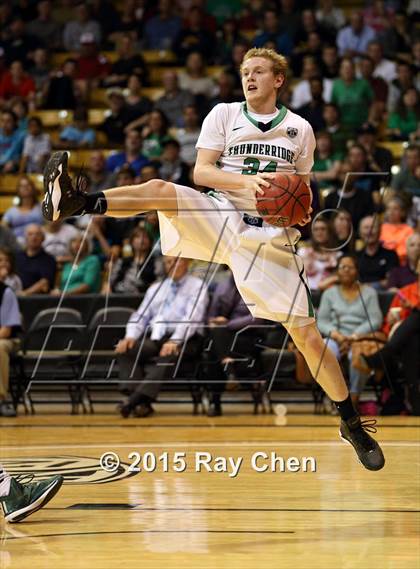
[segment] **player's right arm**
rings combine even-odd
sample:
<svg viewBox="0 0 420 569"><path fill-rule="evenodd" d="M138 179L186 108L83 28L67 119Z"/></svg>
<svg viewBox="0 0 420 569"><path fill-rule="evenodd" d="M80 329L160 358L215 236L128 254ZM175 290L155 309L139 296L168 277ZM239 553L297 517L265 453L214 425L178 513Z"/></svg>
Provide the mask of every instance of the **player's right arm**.
<svg viewBox="0 0 420 569"><path fill-rule="evenodd" d="M260 173L256 175L245 175L237 173L225 171L216 166L222 152L218 150L198 148L197 158L194 170L194 181L197 185L229 191L236 190L250 190L261 195L264 195L264 187L270 187L270 180L274 179L275 173Z"/></svg>

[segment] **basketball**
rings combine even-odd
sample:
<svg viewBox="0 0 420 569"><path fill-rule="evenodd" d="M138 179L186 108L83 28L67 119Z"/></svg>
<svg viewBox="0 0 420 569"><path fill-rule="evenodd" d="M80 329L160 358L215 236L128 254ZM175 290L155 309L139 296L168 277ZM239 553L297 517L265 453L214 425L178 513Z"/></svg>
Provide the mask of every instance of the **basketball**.
<svg viewBox="0 0 420 569"><path fill-rule="evenodd" d="M282 227L288 227L298 224L308 213L311 203L311 195L308 187L302 179L297 174L289 174L277 173L274 179L270 183L270 187L264 189L264 195L257 196L257 209L262 218L269 224Z"/></svg>

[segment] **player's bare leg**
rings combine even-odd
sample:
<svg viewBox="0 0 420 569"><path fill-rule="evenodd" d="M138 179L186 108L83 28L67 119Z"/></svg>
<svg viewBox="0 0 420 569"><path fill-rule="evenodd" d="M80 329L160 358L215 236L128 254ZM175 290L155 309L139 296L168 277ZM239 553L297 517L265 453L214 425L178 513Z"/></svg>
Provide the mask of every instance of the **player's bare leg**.
<svg viewBox="0 0 420 569"><path fill-rule="evenodd" d="M296 346L304 357L313 376L336 405L340 413L342 420L340 427L340 436L354 447L362 464L370 470L380 470L384 465L384 458L378 443L365 431L368 429L377 432L371 423L361 422L358 414L355 410L343 375L337 360L325 344L315 323L307 325L299 327L286 325L288 331Z"/></svg>
<svg viewBox="0 0 420 569"><path fill-rule="evenodd" d="M115 217L131 217L137 214L152 210L165 211L167 216L176 215L177 209L176 190L172 183L157 179L143 184L114 188L95 194L86 194L78 185L74 185L67 171L68 152L57 152L52 155L46 166L44 173L44 184L45 194L42 206L43 214L46 219L53 221L84 213L90 213Z"/></svg>

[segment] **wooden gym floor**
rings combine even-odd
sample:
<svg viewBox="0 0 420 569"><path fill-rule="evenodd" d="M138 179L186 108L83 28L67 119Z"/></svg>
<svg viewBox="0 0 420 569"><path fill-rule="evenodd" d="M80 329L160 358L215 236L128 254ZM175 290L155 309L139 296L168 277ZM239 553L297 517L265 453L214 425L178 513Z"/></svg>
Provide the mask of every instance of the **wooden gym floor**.
<svg viewBox="0 0 420 569"><path fill-rule="evenodd" d="M157 405L158 413L153 418L124 420L111 413L88 416L72 416L44 411L36 416L0 420L1 443L0 460L12 473L33 472L40 477L59 472L66 474L66 484L48 506L20 524L9 525L0 520L0 569L43 569L148 568L188 569L239 568L348 569L355 568L419 568L419 476L420 472L419 419L403 417L379 418L380 427L378 440L382 442L387 462L383 470L375 473L364 470L356 460L352 449L337 437L337 417L288 413L286 420L272 416L251 416L248 409L226 407L226 415L216 419L181 414L180 409ZM258 452L285 458L296 457L303 465L303 457L314 457L317 472L298 472L256 472L251 465L251 457ZM214 461L209 464L224 466L215 457L243 457L243 462L236 478L225 472L195 472L196 452L210 452ZM127 457L132 451L153 453L157 458L167 452L169 472L164 472L164 457L159 460L155 472L130 473L127 468L135 459ZM108 473L99 467L99 457L108 450L119 454L122 464L116 473ZM173 472L174 452L185 453L186 469L182 472ZM269 465L269 460L260 456L255 466Z"/></svg>

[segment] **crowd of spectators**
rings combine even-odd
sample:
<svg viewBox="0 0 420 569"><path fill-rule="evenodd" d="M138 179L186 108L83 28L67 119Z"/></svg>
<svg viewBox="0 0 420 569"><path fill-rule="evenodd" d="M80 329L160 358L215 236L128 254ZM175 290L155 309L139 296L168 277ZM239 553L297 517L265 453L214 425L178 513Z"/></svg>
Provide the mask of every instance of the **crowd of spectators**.
<svg viewBox="0 0 420 569"><path fill-rule="evenodd" d="M374 298L378 291L395 291L419 281L417 271L420 249L420 36L418 2L400 0L367 2L363 10L344 10L329 0L297 2L293 0L237 0L228 2L193 0L128 1L123 3L102 1L31 1L3 3L0 8L0 173L17 175L15 203L2 216L0 228L0 279L19 295L113 292L135 294L146 292L155 279L164 276L156 214L140 215L124 221L90 218L45 224L32 174L40 174L52 148L91 149L80 183L89 191L97 192L113 185L129 185L158 177L193 187L192 173L201 121L215 104L242 100L239 65L249 46L273 47L288 57L291 71L278 101L311 122L317 142L311 183L317 204L310 233L306 230L298 252L304 258L310 287L314 292L325 291L320 312L325 315L327 301L346 312L355 283L345 284L343 274L354 271L354 281L363 287L364 310L376 306L371 318L378 330L381 324ZM155 85L152 66L145 61L144 50L166 50L172 53L173 63L162 71L159 97L151 99L145 89ZM72 119L57 131L46 128L35 111L48 109L73 110ZM89 122L89 109L94 108L93 92L106 89L105 120L95 129ZM338 355L351 353L347 338L356 333L336 323L335 346ZM358 397L366 380L352 370L349 375ZM405 149L397 159L384 143L396 142ZM53 55L67 52L60 67L52 65ZM116 58L110 61L104 53L116 51ZM209 66L217 66L218 74L209 73Z"/></svg>

